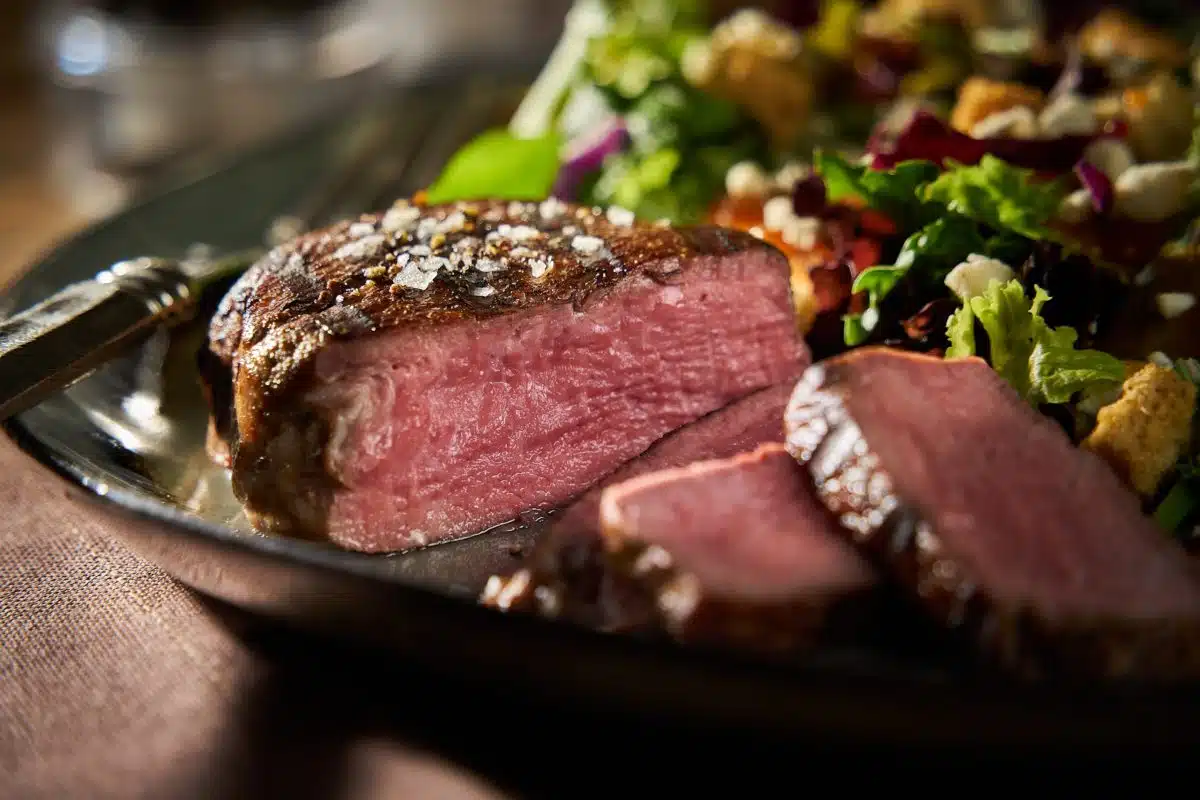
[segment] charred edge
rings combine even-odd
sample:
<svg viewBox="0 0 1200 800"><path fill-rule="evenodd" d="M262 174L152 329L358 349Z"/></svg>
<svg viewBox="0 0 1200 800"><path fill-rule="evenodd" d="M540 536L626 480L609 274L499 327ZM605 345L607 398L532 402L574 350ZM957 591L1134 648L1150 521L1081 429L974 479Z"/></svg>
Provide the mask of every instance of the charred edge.
<svg viewBox="0 0 1200 800"><path fill-rule="evenodd" d="M825 427L818 444L806 457L793 447L793 455L807 465L820 499L839 522L840 528L868 557L916 595L923 610L959 637L955 645L975 644L990 661L988 665L1025 680L1100 680L1136 677L1158 682L1182 680L1200 673L1200 632L1194 624L1151 626L1135 620L1072 621L1070 625L1055 625L1028 609L1005 610L992 604L962 567L947 555L926 513L900 500L892 490L893 482L847 412L838 391L815 391L809 397L815 427Z"/></svg>
<svg viewBox="0 0 1200 800"><path fill-rule="evenodd" d="M210 459L220 466L227 468L231 465L233 448L237 439L232 373L228 365L206 346L200 349L196 356L199 379L207 406L210 411L206 440L206 451Z"/></svg>
<svg viewBox="0 0 1200 800"><path fill-rule="evenodd" d="M267 415L263 424L270 426L256 431L253 438L236 440L232 458L232 488L256 531L312 540L327 540L326 523L337 484L325 469L324 451L330 435L330 428L324 418L311 409L300 408ZM280 483L288 484L288 489L281 492Z"/></svg>

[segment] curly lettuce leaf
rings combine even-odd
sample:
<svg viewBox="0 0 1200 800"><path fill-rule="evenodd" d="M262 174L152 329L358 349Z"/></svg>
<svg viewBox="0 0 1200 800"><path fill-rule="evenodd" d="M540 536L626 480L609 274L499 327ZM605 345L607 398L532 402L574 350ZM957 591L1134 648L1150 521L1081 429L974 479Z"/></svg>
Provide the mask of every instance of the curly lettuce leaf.
<svg viewBox="0 0 1200 800"><path fill-rule="evenodd" d="M1039 313L1050 297L1041 287L1036 287L1034 299L1028 298L1019 280L1005 282L993 281L984 294L973 298L951 317L946 330L952 346L946 352L946 358L961 358L976 354L975 321L979 322L986 334L991 365L1021 396L1034 405L1066 403L1076 393L1101 384L1119 384L1124 380L1125 368L1121 360L1100 351L1074 349L1078 334L1068 326L1050 328Z"/></svg>
<svg viewBox="0 0 1200 800"><path fill-rule="evenodd" d="M818 150L814 152L813 165L825 182L828 200L832 201L853 198L888 216L903 229L917 228L934 217L935 211L920 201L918 191L938 176L938 166L928 161L913 161L903 162L888 170L875 170L865 165L854 164L839 155Z"/></svg>
<svg viewBox="0 0 1200 800"><path fill-rule="evenodd" d="M985 249L985 244L975 223L961 216L949 215L935 220L907 238L901 248L894 265L872 267L859 274L852 285L852 293L866 292L868 297L868 312L849 315L844 319L843 339L848 346L855 346L864 342L879 321L879 306L901 280L911 274L921 287L935 288L943 282L947 274L970 254Z"/></svg>
<svg viewBox="0 0 1200 800"><path fill-rule="evenodd" d="M1066 192L1061 181L1035 182L1033 170L1015 167L991 155L985 155L977 165L967 166L951 161L946 162L947 170L922 189L925 201L939 204L950 211L970 218L997 231L1012 231L1032 239L1053 239L1057 235L1046 225L1054 216Z"/></svg>
<svg viewBox="0 0 1200 800"><path fill-rule="evenodd" d="M487 198L515 200L540 200L546 198L552 188L559 169L561 140L555 133L533 138L518 137L506 129L497 128L483 132L458 151L450 160L439 177L427 191L427 200L430 204Z"/></svg>

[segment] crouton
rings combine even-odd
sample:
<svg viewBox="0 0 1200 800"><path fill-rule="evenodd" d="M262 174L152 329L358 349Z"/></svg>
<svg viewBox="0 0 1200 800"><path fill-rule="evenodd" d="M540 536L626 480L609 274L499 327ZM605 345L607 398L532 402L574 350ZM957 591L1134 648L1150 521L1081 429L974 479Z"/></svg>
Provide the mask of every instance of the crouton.
<svg viewBox="0 0 1200 800"><path fill-rule="evenodd" d="M1190 441L1197 391L1195 385L1172 370L1149 362L1125 381L1119 398L1099 411L1095 428L1082 444L1083 448L1095 453L1109 463L1128 485L1142 496L1153 496L1164 476L1172 469Z"/></svg>
<svg viewBox="0 0 1200 800"><path fill-rule="evenodd" d="M1129 124L1129 143L1139 160L1145 162L1169 161L1181 158L1190 144L1194 124L1192 96L1170 72L1159 72L1152 76L1143 86L1127 89L1122 93L1121 111Z"/></svg>
<svg viewBox="0 0 1200 800"><path fill-rule="evenodd" d="M956 104L951 115L951 126L964 133L970 133L976 124L995 113L1018 107L1026 107L1036 112L1044 105L1045 97L1041 90L1016 83L995 81L979 76L972 76L960 87Z"/></svg>
<svg viewBox="0 0 1200 800"><path fill-rule="evenodd" d="M1183 66L1189 62L1188 48L1169 33L1158 31L1146 25L1123 9L1110 8L1102 11L1080 30L1078 38L1080 47L1084 54L1096 61L1107 62L1116 57L1152 63L1173 68Z"/></svg>

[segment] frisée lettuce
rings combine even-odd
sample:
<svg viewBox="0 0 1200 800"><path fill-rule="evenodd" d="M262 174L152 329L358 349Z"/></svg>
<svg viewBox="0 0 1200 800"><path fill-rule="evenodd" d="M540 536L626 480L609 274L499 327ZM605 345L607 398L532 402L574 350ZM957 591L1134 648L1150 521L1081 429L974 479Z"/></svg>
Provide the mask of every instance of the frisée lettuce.
<svg viewBox="0 0 1200 800"><path fill-rule="evenodd" d="M945 354L948 359L968 357L980 352L976 338L976 320L986 335L988 360L993 368L1023 397L1033 405L1066 403L1078 392L1100 384L1120 384L1125 378L1125 367L1119 359L1100 351L1075 349L1076 331L1068 326L1052 328L1043 320L1040 311L1050 297L1040 286L1031 300L1019 280L1006 282L992 281L985 293L970 300L951 316L946 329L951 345Z"/></svg>

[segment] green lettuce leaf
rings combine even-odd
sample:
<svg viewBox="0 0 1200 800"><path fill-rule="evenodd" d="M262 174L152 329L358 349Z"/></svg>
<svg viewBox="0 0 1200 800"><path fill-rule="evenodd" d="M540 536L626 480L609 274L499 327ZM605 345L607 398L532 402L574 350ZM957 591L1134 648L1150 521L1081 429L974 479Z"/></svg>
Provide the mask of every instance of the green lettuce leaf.
<svg viewBox="0 0 1200 800"><path fill-rule="evenodd" d="M540 200L545 198L553 187L560 163L559 151L561 143L557 133L535 138L520 138L504 129L492 129L482 133L457 152L450 160L439 177L427 191L427 203L438 203L489 198L516 200Z"/></svg>
<svg viewBox="0 0 1200 800"><path fill-rule="evenodd" d="M1013 280L1006 283L993 281L984 294L973 298L951 317L946 328L951 345L946 354L946 358L960 358L977 354L974 324L976 319L986 332L991 366L1023 397L1034 405L1066 403L1076 393L1100 384L1122 383L1126 370L1120 360L1098 350L1075 350L1076 332L1068 326L1050 328L1039 313L1050 297L1041 287L1036 287L1033 300L1028 298L1020 281Z"/></svg>
<svg viewBox="0 0 1200 800"><path fill-rule="evenodd" d="M878 310L882 302L901 280L910 275L925 289L937 291L949 272L969 255L985 250L985 244L974 221L956 215L947 215L930 223L906 239L893 266L873 266L859 274L852 285L852 293L867 292L869 313L848 315L844 319L844 340L847 345L855 346L865 341L878 322Z"/></svg>
<svg viewBox="0 0 1200 800"><path fill-rule="evenodd" d="M985 155L977 165L967 166L947 160L945 171L923 189L924 199L999 231L1012 231L1032 239L1053 239L1057 236L1046 224L1055 215L1066 192L1064 184L1059 180L1040 183L1033 180L1034 170L1015 167L991 155Z"/></svg>
<svg viewBox="0 0 1200 800"><path fill-rule="evenodd" d="M934 163L927 161L905 161L888 170L874 170L864 165L853 164L837 154L818 150L814 152L813 165L825 183L828 200L834 201L855 197L867 206L888 216L903 230L920 227L935 217L937 211L920 201L919 189L937 177L938 169Z"/></svg>
<svg viewBox="0 0 1200 800"><path fill-rule="evenodd" d="M968 302L955 311L948 320L947 327L947 334L950 345L945 354L946 359L964 358L976 354L975 331L975 316Z"/></svg>

